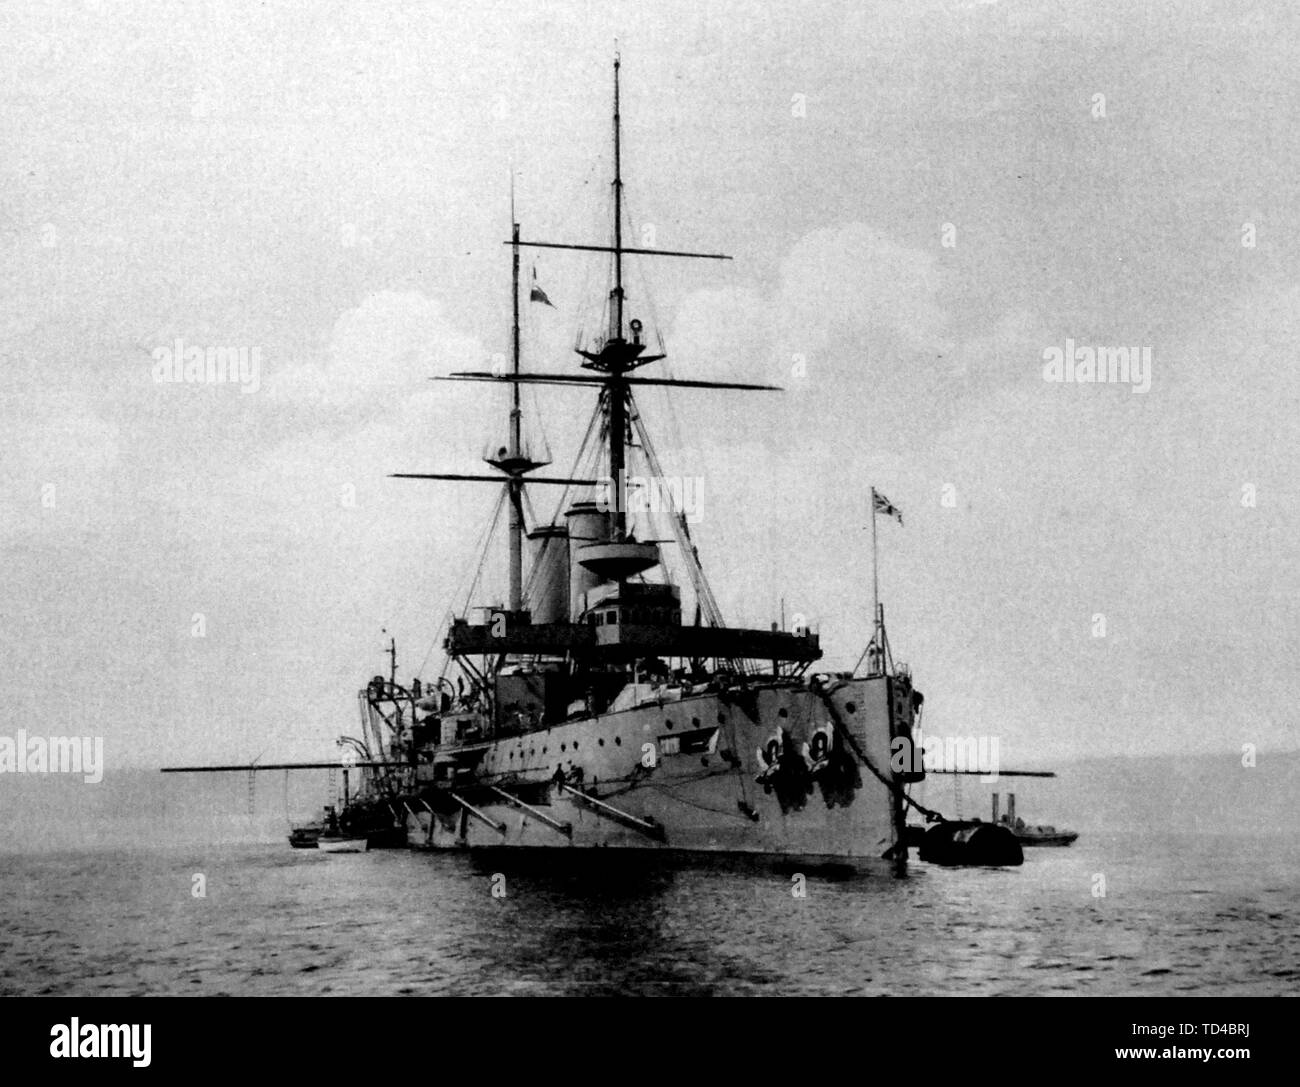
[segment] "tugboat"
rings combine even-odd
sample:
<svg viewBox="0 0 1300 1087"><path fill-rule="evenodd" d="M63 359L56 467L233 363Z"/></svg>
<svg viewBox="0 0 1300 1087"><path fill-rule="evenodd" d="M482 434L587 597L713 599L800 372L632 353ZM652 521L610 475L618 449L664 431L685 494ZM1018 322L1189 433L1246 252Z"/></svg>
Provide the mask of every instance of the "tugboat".
<svg viewBox="0 0 1300 1087"><path fill-rule="evenodd" d="M288 837L289 842L292 848L301 849L316 849L318 841L325 828L323 823L309 823L292 828L291 832Z"/></svg>
<svg viewBox="0 0 1300 1087"><path fill-rule="evenodd" d="M1022 846L1042 846L1063 847L1072 844L1079 836L1077 832L1066 830L1061 830L1049 825L1029 825L1015 815L1015 793L1008 793L1007 798L1008 803L1007 812L999 817L999 796L995 792L992 797L992 815L993 823L1008 828L1015 836Z"/></svg>
<svg viewBox="0 0 1300 1087"><path fill-rule="evenodd" d="M322 852L333 853L354 853L367 852L369 845L367 835L345 829L334 807L325 808L326 826L317 839L317 849Z"/></svg>
<svg viewBox="0 0 1300 1087"><path fill-rule="evenodd" d="M381 802L354 799L337 815L333 807L327 808L322 820L294 827L288 837L292 848L315 849L323 835L329 836L328 829L331 825L336 829L332 837L364 838L369 849L405 847L407 837L399 819L395 819L389 807Z"/></svg>

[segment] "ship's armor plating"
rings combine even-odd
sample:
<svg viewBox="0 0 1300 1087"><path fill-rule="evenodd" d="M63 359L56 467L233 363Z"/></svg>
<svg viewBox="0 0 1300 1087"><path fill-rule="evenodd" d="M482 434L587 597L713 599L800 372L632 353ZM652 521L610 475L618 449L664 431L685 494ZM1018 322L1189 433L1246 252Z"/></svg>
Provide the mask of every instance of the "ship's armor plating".
<svg viewBox="0 0 1300 1087"><path fill-rule="evenodd" d="M906 778L891 768L892 740L910 737L915 696L907 673L877 676L750 677L742 686L726 676L682 690L662 687L638 706L539 726L527 731L500 730L481 690L455 697L411 698L407 726L395 729L392 755L412 764L412 790L401 801L409 844L422 848L615 847L792 855L817 858L896 859L902 834L901 787ZM372 685L369 693L391 698L393 692Z"/></svg>

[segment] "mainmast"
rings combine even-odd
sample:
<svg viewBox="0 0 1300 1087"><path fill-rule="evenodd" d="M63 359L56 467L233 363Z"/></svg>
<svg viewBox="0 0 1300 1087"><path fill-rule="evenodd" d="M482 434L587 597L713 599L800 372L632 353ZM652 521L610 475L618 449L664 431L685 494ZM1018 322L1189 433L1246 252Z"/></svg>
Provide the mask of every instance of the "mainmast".
<svg viewBox="0 0 1300 1087"><path fill-rule="evenodd" d="M614 490L613 542L623 542L626 536L626 512L624 508L624 497L626 409L626 386L621 380L622 367L611 370L612 379L606 391L609 416L609 471ZM612 294L610 343L623 343L623 323L624 291L622 282L621 161L621 125L619 103L619 81L620 59L616 53L614 61L614 103L613 126L614 152L614 237L613 242L615 282Z"/></svg>
<svg viewBox="0 0 1300 1087"><path fill-rule="evenodd" d="M513 614L522 610L522 544L523 526L521 473L513 472L508 482L509 522L509 609ZM512 178L512 286L513 320L512 354L513 374L518 375L520 371L520 314L519 310L520 228L515 216ZM512 392L509 434L509 461L518 466L521 458L521 385L514 381L510 387Z"/></svg>
<svg viewBox="0 0 1300 1087"><path fill-rule="evenodd" d="M615 284L612 294L613 301L611 339L622 340L624 295L622 280L622 239L621 204L622 190L621 167L621 130L619 86L620 59L616 53L614 64L614 103L613 126L614 152L614 250Z"/></svg>

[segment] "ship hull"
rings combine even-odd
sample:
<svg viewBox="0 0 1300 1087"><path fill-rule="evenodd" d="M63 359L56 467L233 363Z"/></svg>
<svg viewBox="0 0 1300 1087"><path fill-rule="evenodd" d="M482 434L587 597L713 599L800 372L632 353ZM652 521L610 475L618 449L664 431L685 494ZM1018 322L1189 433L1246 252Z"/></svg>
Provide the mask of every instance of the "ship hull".
<svg viewBox="0 0 1300 1087"><path fill-rule="evenodd" d="M546 730L497 739L464 754L477 758L472 777L439 787L430 783L407 808L408 844L429 850L536 851L624 850L673 856L714 854L862 868L895 867L903 861L901 799L890 781L891 700L901 701L895 682L882 678L836 682L821 691L802 684L779 684L734 693L714 692L561 724Z"/></svg>

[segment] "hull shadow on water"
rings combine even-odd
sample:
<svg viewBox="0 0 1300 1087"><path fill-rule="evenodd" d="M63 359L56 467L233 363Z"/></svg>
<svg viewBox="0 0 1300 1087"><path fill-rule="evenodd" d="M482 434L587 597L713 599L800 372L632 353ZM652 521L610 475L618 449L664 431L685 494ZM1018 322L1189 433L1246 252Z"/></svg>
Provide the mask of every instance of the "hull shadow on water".
<svg viewBox="0 0 1300 1087"><path fill-rule="evenodd" d="M763 856L667 853L661 850L496 850L426 855L432 864L453 866L470 878L497 888L492 910L479 915L472 938L484 974L510 980L506 990L581 995L654 994L727 995L741 990L778 992L789 985L789 963L764 960L762 930L801 924L793 909L806 904L791 893L797 874L851 894L894 897L901 883L887 867L871 872L840 863L805 864ZM738 934L735 929L738 914L749 915Z"/></svg>

